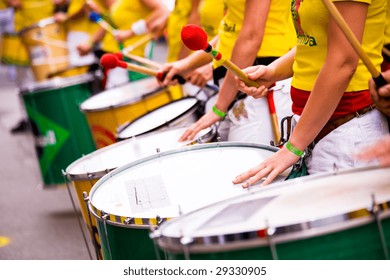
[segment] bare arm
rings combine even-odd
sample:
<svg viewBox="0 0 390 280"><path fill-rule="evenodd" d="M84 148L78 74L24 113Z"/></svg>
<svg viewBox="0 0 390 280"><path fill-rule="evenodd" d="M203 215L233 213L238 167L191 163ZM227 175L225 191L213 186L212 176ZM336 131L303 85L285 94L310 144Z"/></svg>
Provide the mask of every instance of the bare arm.
<svg viewBox="0 0 390 280"><path fill-rule="evenodd" d="M259 1L253 0L246 1L243 25L233 49L231 57L231 61L241 69L252 65L255 59L262 42L266 23L271 2L270 0L261 0ZM237 92L236 84L234 75L228 71L220 89L216 103L216 107L220 110L226 112L230 104L236 96Z"/></svg>
<svg viewBox="0 0 390 280"><path fill-rule="evenodd" d="M328 50L325 62L317 78L316 82L297 126L295 129L291 139L291 143L300 149L305 149L314 139L329 119L340 101L356 69L358 62L358 56L342 32L338 27L336 22L330 16L328 30ZM368 8L367 4L352 2L336 2L335 4L357 38L361 42L363 35L366 16Z"/></svg>
<svg viewBox="0 0 390 280"><path fill-rule="evenodd" d="M327 57L324 64L317 78L308 101L298 123L291 136L290 142L299 149L303 150L311 143L328 120L338 104L356 69L358 61L358 57L345 37L329 14L328 35L329 33ZM263 184L267 184L274 180L278 175L291 166L298 160L298 157L285 147L257 166L238 176L233 180L233 183L241 183L246 181L243 186L247 187L267 176ZM368 8L367 4L349 1L347 2L336 2L335 4L357 38L361 41L363 34L365 21Z"/></svg>

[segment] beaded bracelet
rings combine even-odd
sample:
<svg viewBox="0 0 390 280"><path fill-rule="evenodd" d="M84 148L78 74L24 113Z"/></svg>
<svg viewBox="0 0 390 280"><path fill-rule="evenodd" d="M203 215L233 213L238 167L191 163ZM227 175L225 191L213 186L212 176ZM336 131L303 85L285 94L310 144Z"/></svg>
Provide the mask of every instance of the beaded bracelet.
<svg viewBox="0 0 390 280"><path fill-rule="evenodd" d="M288 150L294 154L299 157L302 157L304 155L304 151L301 150L291 144L290 141L288 141L285 146Z"/></svg>
<svg viewBox="0 0 390 280"><path fill-rule="evenodd" d="M226 112L220 111L215 105L212 107L212 111L218 116L222 118L224 118L227 114Z"/></svg>

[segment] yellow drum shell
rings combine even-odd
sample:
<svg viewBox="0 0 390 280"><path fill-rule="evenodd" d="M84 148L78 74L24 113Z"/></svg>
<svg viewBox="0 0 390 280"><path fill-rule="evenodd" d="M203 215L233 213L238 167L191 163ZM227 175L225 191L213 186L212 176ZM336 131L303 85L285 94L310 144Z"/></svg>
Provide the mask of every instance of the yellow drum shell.
<svg viewBox="0 0 390 280"><path fill-rule="evenodd" d="M36 80L41 81L47 79L51 73L67 69L69 67L68 48L66 38L66 32L64 26L55 22L53 18L48 18L42 20L35 24L21 30L20 33L22 42L26 45L30 60L32 69Z"/></svg>
<svg viewBox="0 0 390 280"><path fill-rule="evenodd" d="M126 84L126 85L108 90L93 96L80 105L80 110L84 112L97 148L101 148L107 146L116 142L116 138L117 128L123 124L133 120L142 115L148 112L172 101L172 97L169 89L161 87L154 78L147 78Z"/></svg>

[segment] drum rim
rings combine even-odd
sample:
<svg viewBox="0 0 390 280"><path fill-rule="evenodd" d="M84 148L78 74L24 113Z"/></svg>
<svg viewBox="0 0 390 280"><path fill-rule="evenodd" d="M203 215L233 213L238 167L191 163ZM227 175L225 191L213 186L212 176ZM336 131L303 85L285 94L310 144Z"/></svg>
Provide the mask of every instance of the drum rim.
<svg viewBox="0 0 390 280"><path fill-rule="evenodd" d="M110 168L93 172L79 173L72 173L71 170L73 168L77 165L86 160L92 159L93 157L111 150L123 145L125 145L134 140L133 138L129 138L131 139L126 139L122 141L117 142L113 144L94 151L76 160L69 165L65 170L65 174L69 180L74 181L80 181L97 179L101 178L105 175L117 168L117 167ZM201 144L206 142L216 135L217 129L216 125L212 125L210 131L198 138L186 144L186 146L197 144ZM143 140L141 139L150 135L143 135L139 137L139 140ZM177 129L183 128L185 127L177 127Z"/></svg>
<svg viewBox="0 0 390 280"><path fill-rule="evenodd" d="M257 143L234 141L229 141L225 142L207 143L181 147L161 152L159 153L141 158L119 167L100 178L92 187L88 196L88 206L92 214L99 220L103 220L108 223L118 226L126 227L149 228L152 226L156 226L168 220L172 219L172 217L162 217L150 218L126 217L109 213L94 206L92 200L93 196L97 189L112 177L126 170L143 163L166 156L183 153L196 150L202 150L215 148L234 147L238 147L257 148L275 152L279 150L279 149L275 147Z"/></svg>
<svg viewBox="0 0 390 280"><path fill-rule="evenodd" d="M86 108L83 108L83 104L85 105L87 101L89 101L93 98L97 98L96 96L108 93L109 94L108 92L116 89L118 88L114 88L106 90L92 96L80 104L80 110L87 113L92 112L98 112L105 111L108 109L113 109L122 107L131 104L141 101L148 97L157 94L155 93L159 93L167 91L169 89L166 87L158 87L152 91L131 99L127 99L120 102L114 105L108 105L103 107L90 109Z"/></svg>
<svg viewBox="0 0 390 280"><path fill-rule="evenodd" d="M184 97L173 101L167 104L165 104L150 111L143 115L139 116L133 120L124 124L120 125L117 129L117 138L116 136L117 141L121 141L126 139L130 139L134 137L138 137L150 133L158 131L166 127L168 128L174 125L175 122L180 119L186 116L192 115L193 113L197 111L201 104L201 103L197 98L187 96L189 97ZM189 100L187 99L192 99L196 100L196 101L193 106L186 110L186 111L158 126L157 126L150 130L142 132L142 133L130 136L125 138L120 136L120 133L127 128L138 121L145 117L149 114L151 114L161 109L162 108L170 106L172 104L180 102L184 100Z"/></svg>
<svg viewBox="0 0 390 280"><path fill-rule="evenodd" d="M42 19L35 23L20 30L19 32L20 36L24 36L22 35L30 30L39 27L37 28L42 28L48 25L50 25L56 23L54 17L50 17L48 18Z"/></svg>
<svg viewBox="0 0 390 280"><path fill-rule="evenodd" d="M271 237L273 244L279 244L291 241L296 241L304 238L320 236L329 233L333 233L341 229L349 229L375 221L375 214L381 219L390 217L390 200L378 204L336 215L319 219L281 226L260 229L236 233L227 233L209 236L199 236L193 237L184 235L186 244L183 244L183 237L164 236L162 232L170 223L162 223L161 227L153 232L152 238L157 239L158 245L164 249L182 253L184 245L191 252L205 252L204 247L213 246L214 248L212 252L221 252L226 251L227 246L234 247L243 243L251 243L256 247L269 246ZM352 174L357 172L384 169L390 172L390 168L380 168L376 166L370 166L313 175L312 174L308 181L334 176L346 174ZM274 184L272 188L283 186L293 185L302 181L301 177L295 179ZM247 197L247 193L240 196L215 203L218 205L243 197ZM190 215L194 213L210 206L205 206L184 215ZM378 213L373 213L373 207L380 211ZM252 194L263 192L262 190L258 190L251 193Z"/></svg>
<svg viewBox="0 0 390 280"><path fill-rule="evenodd" d="M36 94L40 92L51 90L64 88L76 85L87 83L93 81L95 77L90 73L85 73L80 75L69 77L64 78L58 77L40 82L36 83L32 83L28 85L21 87L20 92L23 95Z"/></svg>

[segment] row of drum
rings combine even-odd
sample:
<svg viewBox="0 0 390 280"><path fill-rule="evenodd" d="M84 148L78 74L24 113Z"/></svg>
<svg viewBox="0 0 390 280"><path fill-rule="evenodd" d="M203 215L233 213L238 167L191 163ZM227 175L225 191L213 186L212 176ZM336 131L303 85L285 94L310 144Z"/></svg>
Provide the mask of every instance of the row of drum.
<svg viewBox="0 0 390 280"><path fill-rule="evenodd" d="M21 66L30 66L32 70L35 80L39 82L55 76L62 77L68 77L85 73L88 71L88 64L93 64L93 59L80 58L78 59L89 63L82 63L78 62L71 56L69 46L67 39L67 32L64 25L56 22L53 16L41 20L17 32L5 32L1 34L0 59L3 64ZM71 65L75 62L77 66Z"/></svg>
<svg viewBox="0 0 390 280"><path fill-rule="evenodd" d="M220 260L231 259L374 259L388 259L390 246L390 168L369 168L315 175L284 181L286 174L280 175L273 184L265 187L255 185L248 189L231 183L232 177L277 152L275 147L255 143L231 142L206 143L175 148L138 158L134 154L162 140L170 133L176 134L179 127L155 134L142 136L136 140L127 140L99 150L67 167L67 175L75 188L84 221L93 243L97 259L113 260L204 259ZM102 169L117 161L120 156L129 162L111 171Z"/></svg>
<svg viewBox="0 0 390 280"><path fill-rule="evenodd" d="M40 166L43 175L51 173L46 179L52 184L61 172L59 182L74 186L83 219L93 243L97 259L381 259L388 258L390 235L389 209L390 199L390 170L379 168L360 169L306 177L285 181L288 170L277 178L274 183L266 187L255 185L248 189L231 183L234 176L254 166L277 151L276 147L248 142L213 142L218 134L215 126L201 132L194 142L178 143L177 140L189 124L183 120L203 108L198 98L188 97L173 101L169 97L169 89L159 87L154 79L146 79L91 96L88 90L89 77L83 76L78 78L53 80L48 84L42 83L24 91L23 97L36 134L36 146L41 149ZM77 153L89 140L91 148L83 151L84 157ZM129 121L129 114L138 110L140 114ZM127 135L119 136L127 129L131 130ZM128 117L125 121L120 119L121 114ZM155 116L151 122L147 116Z"/></svg>
<svg viewBox="0 0 390 280"><path fill-rule="evenodd" d="M189 96L175 100L169 88L161 87L154 78L146 78L92 95L91 84L95 78L91 73L67 78L56 78L32 84L22 89L21 93L28 116L32 125L39 164L44 186L64 184L63 171L68 165L82 156L125 139L134 138L147 133L166 129L170 127L184 126L192 123L203 113L204 103L198 96L194 97ZM207 97L216 93L218 89L214 87L202 89L202 94ZM216 129L211 128L204 132L206 137L216 138ZM179 145L176 140L170 139L170 145Z"/></svg>

